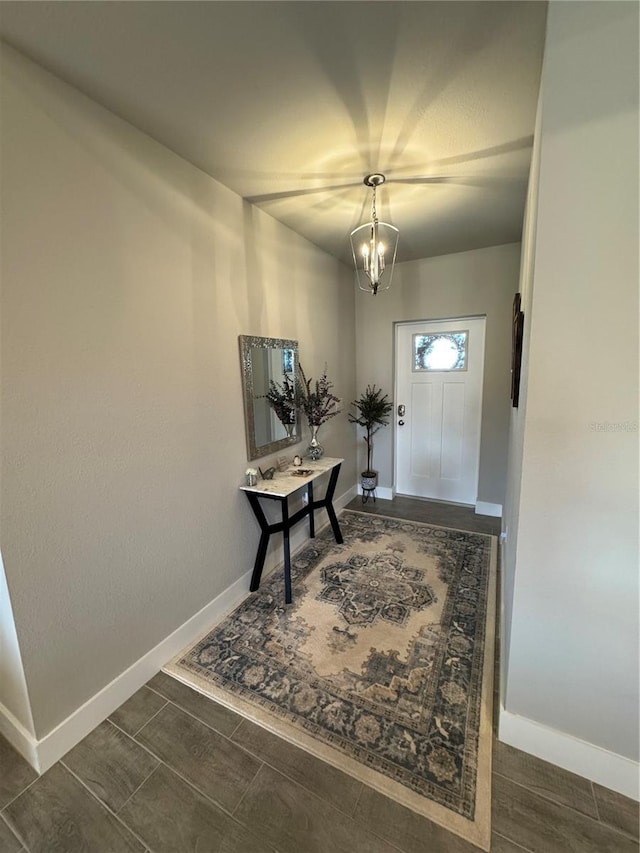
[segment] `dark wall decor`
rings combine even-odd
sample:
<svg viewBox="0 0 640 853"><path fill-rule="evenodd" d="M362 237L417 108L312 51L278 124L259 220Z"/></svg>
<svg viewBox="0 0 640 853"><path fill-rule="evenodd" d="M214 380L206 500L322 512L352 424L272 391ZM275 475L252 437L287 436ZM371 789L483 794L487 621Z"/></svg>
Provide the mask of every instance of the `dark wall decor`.
<svg viewBox="0 0 640 853"><path fill-rule="evenodd" d="M511 378L511 398L513 407L518 407L520 383L524 319L524 314L521 308L521 293L516 293L514 298L512 320L512 355Z"/></svg>

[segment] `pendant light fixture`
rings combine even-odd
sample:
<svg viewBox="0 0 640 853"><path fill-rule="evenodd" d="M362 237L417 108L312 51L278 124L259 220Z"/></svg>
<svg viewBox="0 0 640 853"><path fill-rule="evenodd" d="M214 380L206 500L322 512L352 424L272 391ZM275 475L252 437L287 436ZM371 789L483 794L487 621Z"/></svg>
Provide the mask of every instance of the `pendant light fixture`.
<svg viewBox="0 0 640 853"><path fill-rule="evenodd" d="M374 295L390 287L395 263L399 232L395 226L378 221L376 207L376 189L385 182L385 175L373 172L364 178L364 184L372 189L372 200L371 221L360 226L351 232L350 239L359 288Z"/></svg>

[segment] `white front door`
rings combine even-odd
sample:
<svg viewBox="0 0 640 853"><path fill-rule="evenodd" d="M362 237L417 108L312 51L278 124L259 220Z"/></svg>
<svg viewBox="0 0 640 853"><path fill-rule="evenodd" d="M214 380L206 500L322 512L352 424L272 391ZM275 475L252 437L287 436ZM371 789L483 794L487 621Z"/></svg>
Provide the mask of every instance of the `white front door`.
<svg viewBox="0 0 640 853"><path fill-rule="evenodd" d="M400 494L474 505L477 500L485 331L485 318L462 318L448 321L428 321L396 325L396 378L395 409L396 431L396 492Z"/></svg>

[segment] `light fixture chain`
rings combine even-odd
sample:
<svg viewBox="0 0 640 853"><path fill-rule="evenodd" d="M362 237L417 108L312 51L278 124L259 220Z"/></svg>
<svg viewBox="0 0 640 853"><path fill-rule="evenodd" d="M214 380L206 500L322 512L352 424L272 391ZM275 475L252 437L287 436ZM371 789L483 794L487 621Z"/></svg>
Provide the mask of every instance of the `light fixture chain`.
<svg viewBox="0 0 640 853"><path fill-rule="evenodd" d="M372 204L372 220L374 223L378 221L377 219L376 200L376 193L377 187L374 183L373 189Z"/></svg>

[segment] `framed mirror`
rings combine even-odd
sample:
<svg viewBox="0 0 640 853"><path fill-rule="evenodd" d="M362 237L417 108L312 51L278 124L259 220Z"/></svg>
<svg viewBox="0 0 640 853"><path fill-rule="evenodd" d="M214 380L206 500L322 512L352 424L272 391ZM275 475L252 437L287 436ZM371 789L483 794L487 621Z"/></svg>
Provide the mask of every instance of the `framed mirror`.
<svg viewBox="0 0 640 853"><path fill-rule="evenodd" d="M257 459L300 441L299 415L295 407L286 404L286 400L276 400L276 406L270 403L266 395L270 393L277 398L289 388L293 388L298 369L298 341L292 340L240 335L239 339L243 388L247 451L249 460Z"/></svg>

